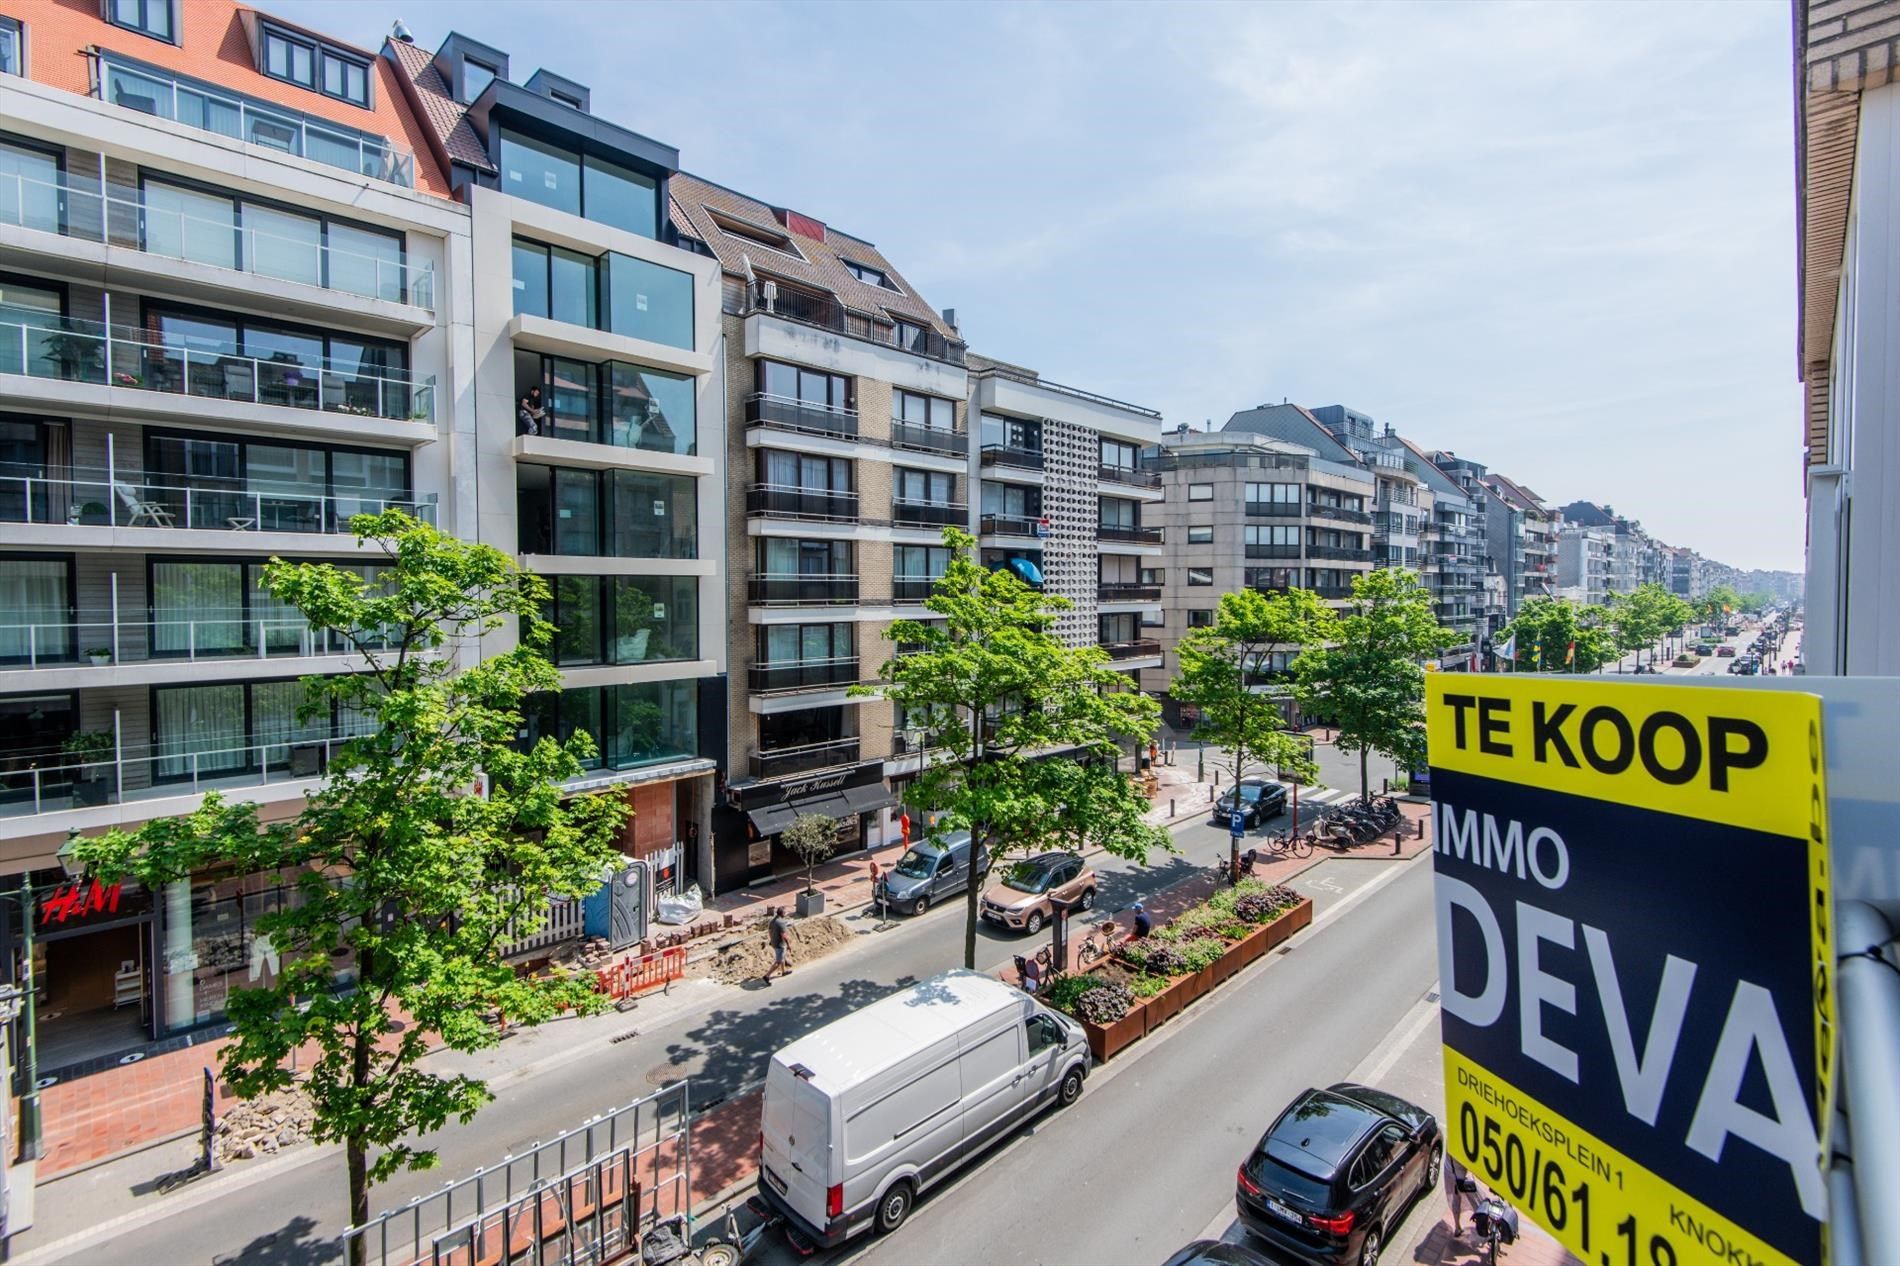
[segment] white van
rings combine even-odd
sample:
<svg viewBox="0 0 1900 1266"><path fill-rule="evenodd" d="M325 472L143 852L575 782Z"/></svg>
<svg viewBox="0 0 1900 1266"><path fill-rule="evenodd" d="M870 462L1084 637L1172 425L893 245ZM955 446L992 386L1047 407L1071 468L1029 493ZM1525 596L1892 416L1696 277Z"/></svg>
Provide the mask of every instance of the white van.
<svg viewBox="0 0 1900 1266"><path fill-rule="evenodd" d="M1051 1101L1067 1107L1079 1096L1091 1064L1081 1025L1043 1007L1027 994L988 976L960 969L925 981L863 1008L780 1049L770 1062L763 1096L760 1192L806 1238L829 1248L873 1224L883 1233L904 1222L919 1195Z"/></svg>

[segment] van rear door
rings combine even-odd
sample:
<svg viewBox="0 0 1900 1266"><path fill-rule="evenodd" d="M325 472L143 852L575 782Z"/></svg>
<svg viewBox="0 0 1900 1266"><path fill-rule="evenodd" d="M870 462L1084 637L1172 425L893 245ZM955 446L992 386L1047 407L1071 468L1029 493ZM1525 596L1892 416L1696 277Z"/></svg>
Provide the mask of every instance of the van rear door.
<svg viewBox="0 0 1900 1266"><path fill-rule="evenodd" d="M764 1179L792 1210L820 1231L827 1226L827 1191L834 1181L831 1175L831 1099L776 1058L769 1065L762 1107L762 1163Z"/></svg>

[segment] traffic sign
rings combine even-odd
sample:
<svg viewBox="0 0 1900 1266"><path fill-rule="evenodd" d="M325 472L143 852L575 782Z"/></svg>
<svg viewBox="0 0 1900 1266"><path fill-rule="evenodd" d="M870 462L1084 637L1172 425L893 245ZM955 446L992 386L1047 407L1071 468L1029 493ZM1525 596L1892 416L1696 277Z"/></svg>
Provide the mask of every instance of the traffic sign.
<svg viewBox="0 0 1900 1266"><path fill-rule="evenodd" d="M1821 701L1812 694L1536 676L1431 675L1427 682L1448 1151L1590 1266L1731 1261L1819 1266L1826 1213L1821 1152L1832 1110L1831 938Z"/></svg>
<svg viewBox="0 0 1900 1266"><path fill-rule="evenodd" d="M1230 834L1234 837L1241 837L1245 831L1245 814L1238 809L1230 813Z"/></svg>

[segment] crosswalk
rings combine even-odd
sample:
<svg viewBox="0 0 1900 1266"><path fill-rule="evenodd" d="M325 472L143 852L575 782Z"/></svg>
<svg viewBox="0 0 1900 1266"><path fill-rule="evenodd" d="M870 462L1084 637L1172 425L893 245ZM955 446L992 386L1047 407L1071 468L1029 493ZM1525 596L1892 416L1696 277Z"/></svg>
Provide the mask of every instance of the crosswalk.
<svg viewBox="0 0 1900 1266"><path fill-rule="evenodd" d="M1300 791L1300 802L1303 807L1310 806L1324 807L1350 800L1357 799L1357 791L1339 788L1313 789L1302 787Z"/></svg>

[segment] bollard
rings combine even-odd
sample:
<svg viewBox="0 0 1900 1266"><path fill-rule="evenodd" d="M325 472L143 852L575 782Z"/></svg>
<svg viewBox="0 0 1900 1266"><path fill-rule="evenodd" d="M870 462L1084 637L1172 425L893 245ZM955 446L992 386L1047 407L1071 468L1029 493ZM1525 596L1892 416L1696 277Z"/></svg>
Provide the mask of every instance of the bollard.
<svg viewBox="0 0 1900 1266"><path fill-rule="evenodd" d="M1416 838L1424 838L1426 829L1425 818L1422 817L1416 821Z"/></svg>
<svg viewBox="0 0 1900 1266"><path fill-rule="evenodd" d="M1176 803L1175 799L1171 797L1169 803L1169 815L1170 819L1174 818L1177 814Z"/></svg>
<svg viewBox="0 0 1900 1266"><path fill-rule="evenodd" d="M1394 827L1393 854L1396 856L1400 854L1403 835L1403 824Z"/></svg>

